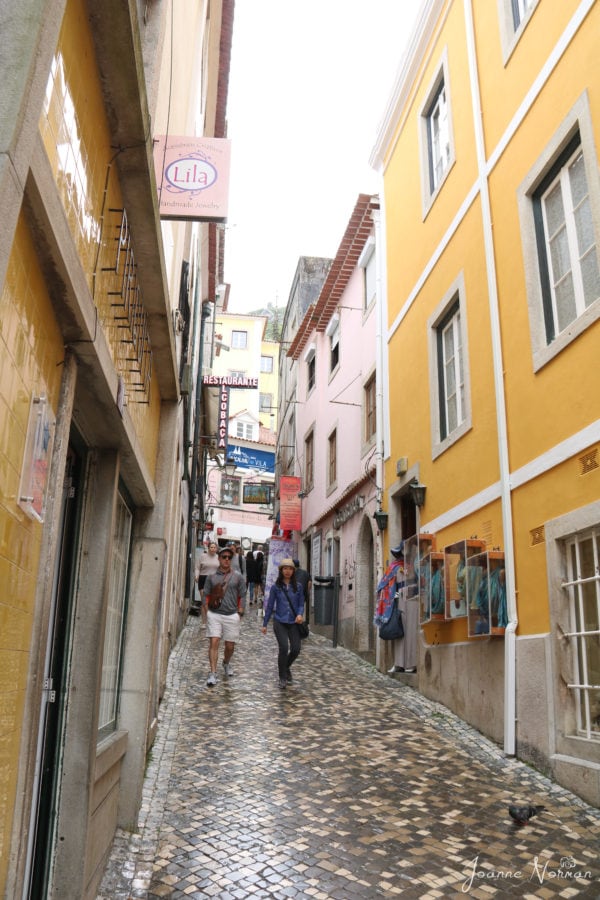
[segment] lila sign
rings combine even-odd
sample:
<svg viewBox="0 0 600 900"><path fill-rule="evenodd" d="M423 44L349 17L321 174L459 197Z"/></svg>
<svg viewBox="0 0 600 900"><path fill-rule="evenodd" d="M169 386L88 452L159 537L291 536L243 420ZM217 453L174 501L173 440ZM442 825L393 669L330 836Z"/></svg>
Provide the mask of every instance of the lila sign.
<svg viewBox="0 0 600 900"><path fill-rule="evenodd" d="M225 222L227 215L230 161L230 141L218 138L174 136L156 136L154 146L154 157L161 219Z"/></svg>

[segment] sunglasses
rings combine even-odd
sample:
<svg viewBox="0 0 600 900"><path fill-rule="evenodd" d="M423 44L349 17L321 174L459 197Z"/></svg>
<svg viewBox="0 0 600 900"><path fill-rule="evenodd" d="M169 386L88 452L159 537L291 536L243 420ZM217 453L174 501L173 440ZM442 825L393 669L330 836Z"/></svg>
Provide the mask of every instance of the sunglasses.
<svg viewBox="0 0 600 900"><path fill-rule="evenodd" d="M222 554L220 558L222 559L231 560L232 560L232 556L227 554Z"/></svg>

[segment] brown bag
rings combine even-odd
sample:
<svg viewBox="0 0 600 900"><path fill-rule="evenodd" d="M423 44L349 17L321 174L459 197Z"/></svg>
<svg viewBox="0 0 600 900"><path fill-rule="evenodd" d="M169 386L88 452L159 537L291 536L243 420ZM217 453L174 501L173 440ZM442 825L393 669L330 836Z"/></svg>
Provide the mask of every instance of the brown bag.
<svg viewBox="0 0 600 900"><path fill-rule="evenodd" d="M224 578L222 581L211 586L211 594L208 596L207 601L208 608L213 611L219 609L224 596L229 578Z"/></svg>

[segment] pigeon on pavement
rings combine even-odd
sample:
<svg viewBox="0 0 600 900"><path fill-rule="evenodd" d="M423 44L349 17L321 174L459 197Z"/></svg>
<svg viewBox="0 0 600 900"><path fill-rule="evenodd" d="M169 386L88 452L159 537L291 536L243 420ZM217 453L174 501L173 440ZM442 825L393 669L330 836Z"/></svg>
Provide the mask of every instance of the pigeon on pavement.
<svg viewBox="0 0 600 900"><path fill-rule="evenodd" d="M522 806L510 805L508 809L509 814L518 826L523 826L533 817L545 809L545 806L541 805L536 806L528 804Z"/></svg>

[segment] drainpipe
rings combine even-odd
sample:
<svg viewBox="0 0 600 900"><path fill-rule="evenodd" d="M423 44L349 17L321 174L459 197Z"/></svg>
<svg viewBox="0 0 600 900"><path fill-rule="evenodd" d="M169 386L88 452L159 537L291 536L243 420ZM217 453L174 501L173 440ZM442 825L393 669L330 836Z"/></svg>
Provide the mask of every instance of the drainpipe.
<svg viewBox="0 0 600 900"><path fill-rule="evenodd" d="M518 624L516 599L513 525L504 377L497 283L486 158L479 86L472 4L472 0L464 0L467 48L474 128L478 166L478 179L481 202L491 327L492 349L500 473L500 481L505 560L508 622L505 632L504 720L504 753L514 757L516 750L516 629Z"/></svg>

